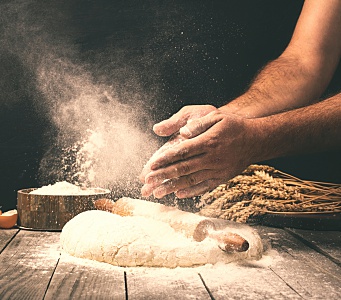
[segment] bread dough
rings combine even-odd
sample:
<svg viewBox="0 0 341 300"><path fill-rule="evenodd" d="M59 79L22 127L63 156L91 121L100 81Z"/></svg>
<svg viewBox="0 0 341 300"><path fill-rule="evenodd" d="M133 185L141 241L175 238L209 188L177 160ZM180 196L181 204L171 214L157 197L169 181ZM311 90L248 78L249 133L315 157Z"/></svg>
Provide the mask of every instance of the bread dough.
<svg viewBox="0 0 341 300"><path fill-rule="evenodd" d="M94 210L80 213L66 224L63 229L60 237L62 248L71 255L78 257L112 264L118 266L131 267L140 266L173 268L178 267L190 267L221 262L226 263L242 259L260 259L262 251L262 244L257 232L245 225L241 225L241 229L232 228L231 232L237 233L249 241L250 247L248 251L235 253L226 253L219 248L214 240L207 238L201 242L197 242L176 231L165 222L141 216L120 216L104 211Z"/></svg>

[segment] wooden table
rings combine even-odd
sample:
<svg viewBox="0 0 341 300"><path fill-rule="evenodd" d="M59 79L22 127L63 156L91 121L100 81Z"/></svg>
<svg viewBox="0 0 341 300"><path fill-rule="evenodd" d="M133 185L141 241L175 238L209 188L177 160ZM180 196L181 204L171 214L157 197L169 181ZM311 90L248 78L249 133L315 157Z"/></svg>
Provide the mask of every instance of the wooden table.
<svg viewBox="0 0 341 300"><path fill-rule="evenodd" d="M27 231L18 229L0 230L0 299L163 299L341 299L341 231L313 231L275 228L256 226L266 245L271 245L271 253L259 262L234 263L220 266L207 266L196 268L161 269L155 268L122 268L103 263L95 262L71 257L61 251L59 243L60 232Z"/></svg>

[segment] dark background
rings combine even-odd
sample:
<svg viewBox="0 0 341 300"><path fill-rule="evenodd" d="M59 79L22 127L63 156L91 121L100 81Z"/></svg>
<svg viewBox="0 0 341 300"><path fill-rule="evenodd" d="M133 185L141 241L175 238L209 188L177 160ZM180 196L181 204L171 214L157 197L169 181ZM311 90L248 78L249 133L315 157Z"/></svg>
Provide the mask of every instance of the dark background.
<svg viewBox="0 0 341 300"><path fill-rule="evenodd" d="M114 83L121 101L134 106L134 100L126 96L126 90L134 90L138 93L145 94L146 108L152 122L160 121L187 104L205 104L222 105L243 92L257 71L267 62L275 58L282 52L289 41L304 1L291 0L235 1L155 1L68 0L64 1L27 1L24 6L20 1L4 1L0 10L3 17L0 23L0 35L7 28L21 22L25 16L24 28L33 27L25 32L26 44L32 33L32 43L37 37L47 35L49 43L61 49L65 46L65 52L59 50L59 54L67 56L90 71L99 83L106 84ZM55 129L48 116L48 103L41 104L43 98L36 86L35 72L23 53L25 42L20 41L20 35L15 45L23 48L19 51L12 51L11 44L0 50L0 100L2 104L0 111L0 205L4 211L15 207L17 189L37 187L41 184L38 173L39 163L43 155L51 146L50 137ZM304 179L340 182L340 151L277 159L266 163ZM340 89L341 72L339 67L326 93L333 94ZM42 50L36 49L35 55L39 58Z"/></svg>

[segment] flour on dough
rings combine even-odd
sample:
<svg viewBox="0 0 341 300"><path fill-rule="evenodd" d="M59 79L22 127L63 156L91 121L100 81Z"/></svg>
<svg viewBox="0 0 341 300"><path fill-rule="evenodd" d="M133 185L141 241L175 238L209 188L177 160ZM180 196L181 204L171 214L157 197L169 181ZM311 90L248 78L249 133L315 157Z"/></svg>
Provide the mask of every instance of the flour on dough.
<svg viewBox="0 0 341 300"><path fill-rule="evenodd" d="M62 248L71 255L78 257L112 264L118 266L131 267L140 266L173 268L178 267L189 267L222 262L226 263L242 259L261 258L262 244L257 233L250 228L244 232L233 230L248 240L250 247L248 251L236 253L227 253L222 251L213 240L207 238L201 242L197 242L176 231L166 223L148 218L137 216L127 216L123 217L104 211L94 210L81 213L69 221L64 227L60 236Z"/></svg>

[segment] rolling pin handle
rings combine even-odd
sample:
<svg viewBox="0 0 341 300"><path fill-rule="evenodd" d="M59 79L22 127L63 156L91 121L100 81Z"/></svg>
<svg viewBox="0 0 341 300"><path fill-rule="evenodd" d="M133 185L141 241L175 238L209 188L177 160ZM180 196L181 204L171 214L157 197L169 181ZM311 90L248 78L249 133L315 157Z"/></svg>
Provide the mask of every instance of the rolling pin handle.
<svg viewBox="0 0 341 300"><path fill-rule="evenodd" d="M95 200L94 201L94 205L96 209L105 211L112 212L114 206L114 201L111 200L107 198L103 198Z"/></svg>
<svg viewBox="0 0 341 300"><path fill-rule="evenodd" d="M214 239L218 241L219 245L219 246L223 251L230 252L244 252L248 250L249 248L249 242L239 235L235 233L230 232L218 231L213 231L215 232L210 232L209 237Z"/></svg>
<svg viewBox="0 0 341 300"><path fill-rule="evenodd" d="M204 240L209 234L209 232L216 230L215 224L210 220L206 219L200 221L196 227L193 233L193 239L198 242L200 242Z"/></svg>

